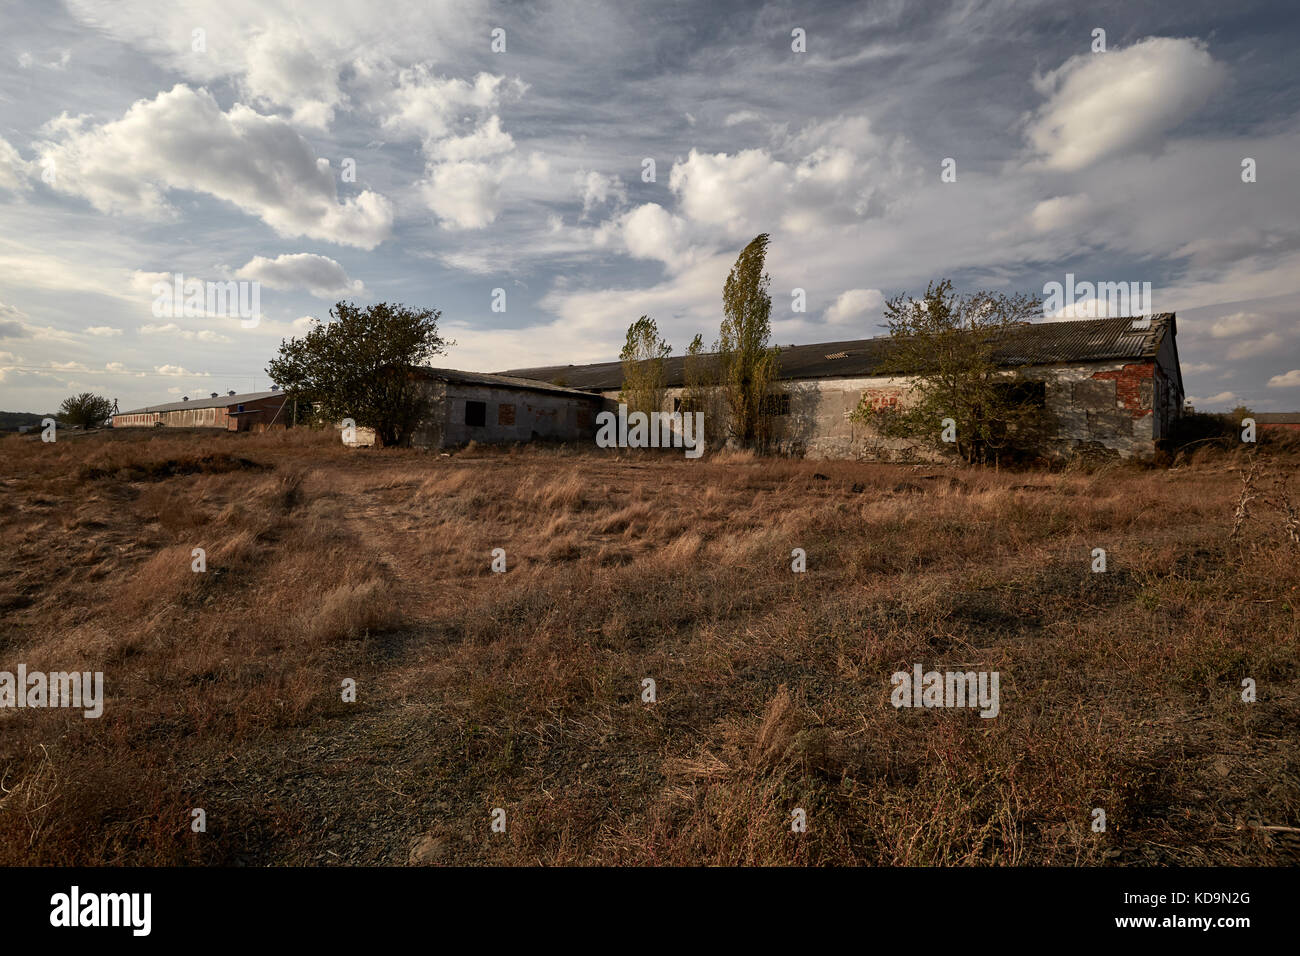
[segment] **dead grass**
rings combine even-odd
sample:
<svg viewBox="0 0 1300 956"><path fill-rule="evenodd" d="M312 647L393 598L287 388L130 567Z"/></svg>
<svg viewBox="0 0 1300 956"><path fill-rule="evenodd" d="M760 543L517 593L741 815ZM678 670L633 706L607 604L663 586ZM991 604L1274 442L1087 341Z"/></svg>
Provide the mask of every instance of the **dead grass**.
<svg viewBox="0 0 1300 956"><path fill-rule="evenodd" d="M0 478L0 670L103 670L108 700L99 721L64 710L0 710L0 864L399 863L430 833L449 863L1017 865L1022 864L1295 864L1300 856L1300 826L1300 583L1294 499L1283 479L1300 459L1284 447L1247 453L1204 447L1161 471L1119 465L1013 473L718 455L707 459L479 447L449 458L414 451L352 450L306 430L270 435L112 433L54 445L8 438ZM1001 673L1000 716L890 707L889 676L913 665ZM209 832L189 830L191 808L208 810ZM507 833L489 831L491 808L507 810ZM807 573L791 573L791 549L807 551ZM491 572L493 548L507 551L507 573ZM1241 702L1242 679L1257 682L1257 703ZM1089 568L1096 547L1108 552L1104 575ZM1106 810L1106 832L1091 831L1093 808ZM204 548L208 570L192 572L193 548ZM805 811L808 832L791 832L794 810ZM356 703L341 700L344 680L356 681Z"/></svg>

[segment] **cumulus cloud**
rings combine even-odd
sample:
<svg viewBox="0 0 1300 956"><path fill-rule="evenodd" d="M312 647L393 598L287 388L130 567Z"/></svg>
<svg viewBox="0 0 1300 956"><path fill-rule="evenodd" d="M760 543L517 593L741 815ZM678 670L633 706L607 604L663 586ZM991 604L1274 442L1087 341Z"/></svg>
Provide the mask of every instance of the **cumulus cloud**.
<svg viewBox="0 0 1300 956"><path fill-rule="evenodd" d="M485 4L482 0L387 0L381 17L366 5L343 0L173 0L161 6L152 0L67 0L70 12L100 33L132 45L167 68L199 84L229 77L253 103L289 109L295 122L316 127L328 125L337 109L352 103L344 88L354 74L365 74L360 63L378 50L400 63L440 56L462 48L476 28L475 16ZM202 30L203 51L194 50L196 28ZM371 68L371 72L390 67L385 63Z"/></svg>
<svg viewBox="0 0 1300 956"><path fill-rule="evenodd" d="M1105 157L1137 149L1153 149L1159 145L1164 135L1198 109L1225 82L1227 70L1212 58L1204 43L1194 39L1152 37L1126 48L1103 53L1082 53L1070 58L1060 67L1034 79L1034 87L1048 99L1027 122L1026 136L1046 167L1064 171L1078 171Z"/></svg>
<svg viewBox="0 0 1300 956"><path fill-rule="evenodd" d="M594 171L579 171L577 177L582 192L583 212L584 217L593 207L611 202L617 207L627 202L627 190L621 179L616 176L608 176Z"/></svg>
<svg viewBox="0 0 1300 956"><path fill-rule="evenodd" d="M361 295L365 293L364 284L359 280L350 280L343 266L334 259L316 254L301 253L280 255L274 259L256 256L235 273L238 278L261 282L271 288L281 290L304 289L317 298L331 298L344 295Z"/></svg>
<svg viewBox="0 0 1300 956"><path fill-rule="evenodd" d="M861 319L877 312L884 302L884 295L877 289L852 289L844 292L826 309L825 318L829 324L842 324Z"/></svg>
<svg viewBox="0 0 1300 956"><path fill-rule="evenodd" d="M383 128L396 134L419 137L426 160L425 177L419 184L419 193L445 229L458 230L480 229L493 223L500 211L502 186L511 178L527 169L512 157L516 147L512 136L502 128L497 109L504 99L521 96L527 87L522 82L480 72L473 82L434 74L428 66L420 65L401 71L396 86L380 98Z"/></svg>
<svg viewBox="0 0 1300 956"><path fill-rule="evenodd" d="M237 104L224 113L208 90L178 85L150 100L139 100L121 118L96 127L65 118L46 129L54 138L41 144L40 158L56 165L55 189L85 198L99 211L162 218L175 214L166 196L172 189L210 194L262 219L280 235L310 237L371 250L390 234L394 212L387 198L368 190L339 201L334 171L285 120Z"/></svg>
<svg viewBox="0 0 1300 956"><path fill-rule="evenodd" d="M1285 373L1272 376L1268 381L1267 386L1273 388L1277 388L1300 387L1300 369L1294 369Z"/></svg>
<svg viewBox="0 0 1300 956"><path fill-rule="evenodd" d="M122 330L114 327L106 326L90 326L85 329L86 333L92 336L99 337L112 337L122 335Z"/></svg>
<svg viewBox="0 0 1300 956"><path fill-rule="evenodd" d="M499 213L501 187L508 173L507 169L483 163L469 162L451 162L438 164L430 167L428 180L421 185L421 192L430 209L438 216L444 226L453 229L479 229L491 224Z"/></svg>
<svg viewBox="0 0 1300 956"><path fill-rule="evenodd" d="M156 374L168 377L210 377L209 373L190 371L179 365L163 364L165 365L155 366L154 370Z"/></svg>
<svg viewBox="0 0 1300 956"><path fill-rule="evenodd" d="M396 85L381 97L378 108L384 114L381 126L392 133L416 135L427 144L432 145L462 129L466 113L485 114L495 110L505 97L521 96L527 86L518 80L510 81L499 75L479 73L472 82L459 78L436 75L428 65L420 64L399 72Z"/></svg>

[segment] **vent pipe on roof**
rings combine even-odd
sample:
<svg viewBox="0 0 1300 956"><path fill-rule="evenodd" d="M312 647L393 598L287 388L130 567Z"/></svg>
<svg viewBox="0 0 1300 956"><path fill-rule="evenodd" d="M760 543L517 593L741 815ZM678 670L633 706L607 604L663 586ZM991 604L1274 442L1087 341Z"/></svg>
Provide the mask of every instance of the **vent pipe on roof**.
<svg viewBox="0 0 1300 956"><path fill-rule="evenodd" d="M213 391L210 395L211 398L216 398L218 397L218 393L214 392Z"/></svg>
<svg viewBox="0 0 1300 956"><path fill-rule="evenodd" d="M237 392L234 390L229 390L227 394L230 396L234 396Z"/></svg>
<svg viewBox="0 0 1300 956"><path fill-rule="evenodd" d="M279 391L280 386L276 385L272 385L271 388L271 392L275 392Z"/></svg>
<svg viewBox="0 0 1300 956"><path fill-rule="evenodd" d="M190 401L188 396L183 396L182 401L186 402Z"/></svg>

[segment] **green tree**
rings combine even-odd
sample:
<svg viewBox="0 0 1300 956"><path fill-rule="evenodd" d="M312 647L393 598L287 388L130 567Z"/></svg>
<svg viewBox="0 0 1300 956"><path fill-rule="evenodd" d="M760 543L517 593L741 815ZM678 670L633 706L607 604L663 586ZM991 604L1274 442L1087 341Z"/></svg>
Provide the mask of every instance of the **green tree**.
<svg viewBox="0 0 1300 956"><path fill-rule="evenodd" d="M671 352L671 346L660 337L655 321L644 315L628 327L625 344L620 354L623 372L623 384L620 400L628 405L629 412L653 412L662 410L666 391L665 359Z"/></svg>
<svg viewBox="0 0 1300 956"><path fill-rule="evenodd" d="M939 448L953 448L955 444L943 442L943 419L952 419L955 424L956 450L969 461L997 461L1005 450L1030 447L1043 421L1040 387L1024 378L1020 367L1007 367L994 360L998 340L1014 327L1027 322L1041 307L1041 301L1032 295L979 292L960 296L953 292L950 279L929 283L921 300L901 294L885 302L884 315L892 340L877 373L911 378L909 401L902 407L873 410L866 395L852 416L887 435L917 438Z"/></svg>
<svg viewBox="0 0 1300 956"><path fill-rule="evenodd" d="M725 281L723 293L723 316L717 354L719 379L728 411L728 428L732 437L744 446L765 445L770 437L771 416L765 413L765 401L777 378L779 349L769 346L771 300L769 292L770 278L764 271L769 234L760 234L743 249Z"/></svg>
<svg viewBox="0 0 1300 956"><path fill-rule="evenodd" d="M684 381L682 411L703 411L709 403L710 394L717 384L716 357L706 352L701 335L697 333L688 347L684 356L683 371Z"/></svg>
<svg viewBox="0 0 1300 956"><path fill-rule="evenodd" d="M438 310L408 308L400 304L379 303L363 308L340 300L329 313L333 321L315 324L303 337L284 340L266 370L269 377L289 394L312 404L319 419L332 423L350 417L360 426L373 427L382 445L408 446L417 427L430 411L429 393L420 377L411 371L454 344L441 337L436 326L441 314Z"/></svg>
<svg viewBox="0 0 1300 956"><path fill-rule="evenodd" d="M86 391L78 395L67 398L63 401L57 414L58 419L69 424L86 428L100 426L112 413L112 402L105 398Z"/></svg>

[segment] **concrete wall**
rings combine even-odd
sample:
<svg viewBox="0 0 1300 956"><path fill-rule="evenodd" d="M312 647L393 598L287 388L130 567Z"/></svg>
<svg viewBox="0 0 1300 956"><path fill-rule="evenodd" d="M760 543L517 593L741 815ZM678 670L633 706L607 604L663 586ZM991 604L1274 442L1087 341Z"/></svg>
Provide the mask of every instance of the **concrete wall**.
<svg viewBox="0 0 1300 956"><path fill-rule="evenodd" d="M472 440L479 443L501 443L547 440L595 442L595 415L604 404L597 395L587 399L567 394L452 383L445 383L440 390L439 403L443 411L441 445L459 445ZM472 400L486 405L484 424L479 427L466 424L466 406Z"/></svg>
<svg viewBox="0 0 1300 956"><path fill-rule="evenodd" d="M1052 454L1065 456L1085 450L1131 457L1149 456L1154 452L1155 426L1154 402L1155 398L1154 363L1150 360L1036 367L1027 371L1027 376L1046 382L1046 412L1054 419L1049 424L1053 437L1049 439L1044 450Z"/></svg>
<svg viewBox="0 0 1300 956"><path fill-rule="evenodd" d="M1182 403L1175 378L1162 368L1158 386L1154 361L1106 362L1033 367L1024 371L1027 379L1044 381L1045 402L1042 424L1046 437L1042 449L1047 455L1068 456L1084 449L1126 457L1143 457L1154 453L1154 440L1165 435ZM790 412L775 421L778 450L817 459L906 460L938 460L944 456L933 448L916 440L883 437L870 427L849 418L865 396L874 408L909 405L913 378L879 376L782 382L780 387L790 395ZM664 410L673 411L673 400L681 397L682 388L667 389ZM603 393L608 402L618 402L618 391Z"/></svg>

